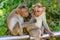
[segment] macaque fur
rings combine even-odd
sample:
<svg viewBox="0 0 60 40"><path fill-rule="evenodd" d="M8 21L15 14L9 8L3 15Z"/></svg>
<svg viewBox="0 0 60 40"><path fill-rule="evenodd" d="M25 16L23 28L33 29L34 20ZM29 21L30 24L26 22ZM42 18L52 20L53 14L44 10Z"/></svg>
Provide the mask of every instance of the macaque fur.
<svg viewBox="0 0 60 40"><path fill-rule="evenodd" d="M28 9L26 5L25 4L21 4L23 5L20 5L15 9L12 11L8 17L7 21L9 30L10 30L12 35L23 35L23 29L22 24L24 23L24 19L23 18L28 16ZM24 16L24 14L25 14L25 15Z"/></svg>
<svg viewBox="0 0 60 40"><path fill-rule="evenodd" d="M46 14L45 9L42 7L44 10L43 12L41 12L42 13L37 15L36 14L33 14L32 18L31 18L31 20L29 20L29 22L26 22L25 23L22 21L24 19L21 16L19 16L16 14L16 9L14 9L8 18L8 25L10 28L9 28L12 33L12 34L17 35L18 33L19 35L23 35L23 27L26 27L28 32L28 31L30 36L32 36L36 38L34 40L40 40L41 39L41 36L43 33L41 29L44 29L42 28L42 23L44 27L46 30L49 31L50 34L50 30L46 21L46 15L45 15ZM32 7L33 8L33 13L37 13L34 11L35 10L39 9L37 8L38 5L35 5L34 7ZM15 23L12 23L11 18L14 19L13 21L16 22L16 25L15 25ZM17 27L15 30L14 26L19 26L19 27ZM16 18L17 19L17 21L14 18ZM38 13L40 10L38 10ZM36 20L36 22L34 22ZM36 6L36 8L35 7ZM12 25L12 24L14 24ZM21 27L19 28L19 27ZM17 30L17 32L16 31ZM40 7L39 7L40 8ZM13 17L13 18L12 17ZM15 20L15 21L14 20ZM20 20L21 20L21 21ZM34 22L34 23L33 22ZM12 24L11 24L12 23ZM13 28L12 27L13 27ZM14 31L15 31L15 32Z"/></svg>
<svg viewBox="0 0 60 40"><path fill-rule="evenodd" d="M46 21L46 15L45 14L46 14L45 10L46 8L42 6L42 4L38 3L32 7L32 11L33 11L33 17L32 18L33 20L32 21L36 20L36 22L35 23L32 23L26 27L28 31L30 36L32 36L36 38L34 40L46 40L41 38L42 35L43 35L44 29L47 30L49 34L52 34L52 32L50 30L48 26L47 21ZM34 19L33 18L34 18Z"/></svg>

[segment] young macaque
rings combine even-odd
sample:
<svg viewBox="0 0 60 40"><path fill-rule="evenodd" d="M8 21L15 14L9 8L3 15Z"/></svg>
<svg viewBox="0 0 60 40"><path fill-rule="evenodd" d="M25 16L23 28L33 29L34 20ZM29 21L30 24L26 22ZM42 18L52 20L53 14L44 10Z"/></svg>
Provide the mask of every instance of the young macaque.
<svg viewBox="0 0 60 40"><path fill-rule="evenodd" d="M17 8L12 11L8 17L7 21L9 30L11 31L11 34L16 35L23 35L23 29L22 25L24 22L24 18L28 17L29 16L28 11L28 9L26 5L25 4L21 4L21 5L17 7Z"/></svg>
<svg viewBox="0 0 60 40"><path fill-rule="evenodd" d="M41 3L36 3L38 4L33 5L32 9L33 13L33 16L36 20L35 25L33 25L37 27L33 30L31 30L30 34L35 37L35 40L44 40L41 38L42 32L42 24L46 30L47 32L48 30L48 32L50 36L50 37L54 35L53 34L50 30L47 23L46 18L46 14L45 16L46 12L45 13L46 8L44 7L43 7Z"/></svg>

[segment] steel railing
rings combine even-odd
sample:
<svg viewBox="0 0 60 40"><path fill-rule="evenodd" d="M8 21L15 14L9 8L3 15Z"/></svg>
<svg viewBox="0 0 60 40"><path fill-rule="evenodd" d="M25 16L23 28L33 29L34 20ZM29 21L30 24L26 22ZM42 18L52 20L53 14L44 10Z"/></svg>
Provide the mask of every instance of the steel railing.
<svg viewBox="0 0 60 40"><path fill-rule="evenodd" d="M29 35L26 35L22 36L8 36L0 37L0 40L8 40L19 39L26 39L30 37L31 38L29 39L34 39L34 37L31 37ZM60 36L60 32L53 32L54 36L56 37ZM41 37L44 38L49 38L49 34L45 34Z"/></svg>

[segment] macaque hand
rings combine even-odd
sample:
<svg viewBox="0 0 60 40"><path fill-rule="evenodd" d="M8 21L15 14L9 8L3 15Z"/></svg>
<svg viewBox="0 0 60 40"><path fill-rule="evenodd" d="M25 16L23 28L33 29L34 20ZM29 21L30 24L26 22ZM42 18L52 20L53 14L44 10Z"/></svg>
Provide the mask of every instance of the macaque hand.
<svg viewBox="0 0 60 40"><path fill-rule="evenodd" d="M50 39L51 38L55 35L51 32L49 32Z"/></svg>

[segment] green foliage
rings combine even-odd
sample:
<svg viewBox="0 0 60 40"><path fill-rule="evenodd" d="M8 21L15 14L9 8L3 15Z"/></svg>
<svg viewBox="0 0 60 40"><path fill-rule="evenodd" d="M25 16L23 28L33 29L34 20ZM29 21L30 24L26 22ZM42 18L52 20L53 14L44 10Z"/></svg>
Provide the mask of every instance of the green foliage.
<svg viewBox="0 0 60 40"><path fill-rule="evenodd" d="M6 35L7 29L7 18L10 12L19 5L24 1L22 0L18 1L20 0L0 0L0 36L2 36Z"/></svg>
<svg viewBox="0 0 60 40"><path fill-rule="evenodd" d="M59 28L60 26L60 21L58 24Z"/></svg>
<svg viewBox="0 0 60 40"><path fill-rule="evenodd" d="M56 23L54 22L50 22L50 25L54 32L55 31L60 31L60 22Z"/></svg>
<svg viewBox="0 0 60 40"><path fill-rule="evenodd" d="M53 21L52 23L51 21L50 26L56 26L56 25Z"/></svg>
<svg viewBox="0 0 60 40"><path fill-rule="evenodd" d="M49 22L49 25L52 29L52 31L59 31L60 29L60 24L59 20L60 20L60 15L57 14L58 11L59 11L58 7L57 6L56 0L28 0L27 5L29 9L30 14L31 13L31 9L32 5L33 5L39 2L43 4L43 6L45 6L47 10L46 11L48 15L47 14L47 19L50 19L47 21L51 20L51 22ZM2 36L6 35L7 29L8 31L7 24L7 18L10 12L23 2L27 3L25 2L27 1L21 0L0 0L0 36ZM53 12L52 10L53 10L57 11L57 12ZM56 21L56 22L53 21L56 19L59 19L57 20ZM51 19L52 17L53 19L53 20ZM57 23L57 21L58 21L58 22ZM55 39L54 38L54 40L55 40Z"/></svg>
<svg viewBox="0 0 60 40"><path fill-rule="evenodd" d="M4 36L6 34L7 28L3 27L0 27L0 36Z"/></svg>
<svg viewBox="0 0 60 40"><path fill-rule="evenodd" d="M56 40L56 38L52 38L49 40Z"/></svg>

